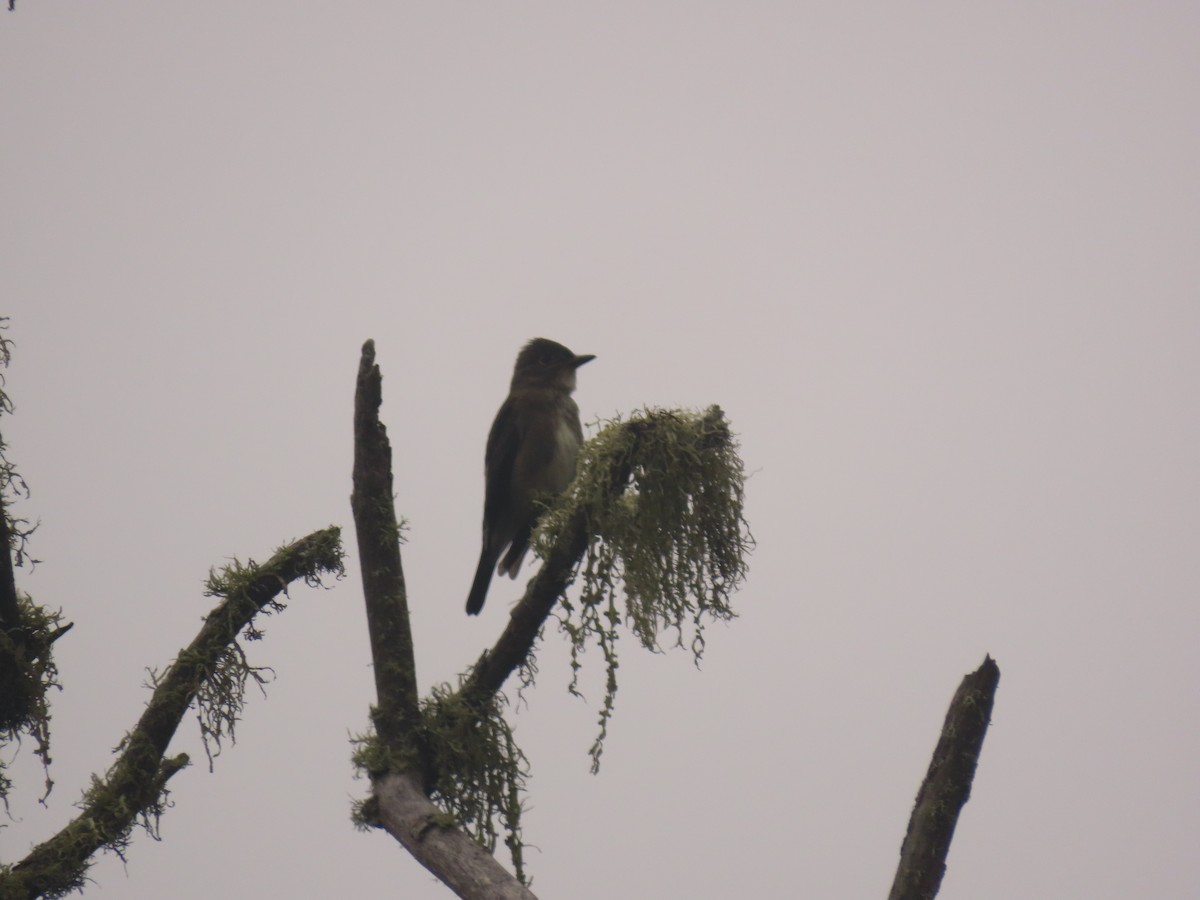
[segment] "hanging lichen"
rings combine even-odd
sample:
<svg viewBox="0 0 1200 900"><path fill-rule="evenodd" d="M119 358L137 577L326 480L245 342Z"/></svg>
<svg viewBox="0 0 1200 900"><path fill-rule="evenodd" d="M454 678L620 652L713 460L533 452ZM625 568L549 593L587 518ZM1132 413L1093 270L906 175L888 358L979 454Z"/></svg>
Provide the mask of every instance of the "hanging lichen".
<svg viewBox="0 0 1200 900"><path fill-rule="evenodd" d="M609 420L582 449L578 476L561 503L543 518L533 544L544 557L557 535L581 509L587 514L589 543L577 577L582 582L578 602L564 598L556 612L559 626L571 641L572 693L577 693L581 656L589 643L598 646L605 660L606 685L599 718L600 731L590 751L596 772L615 699L619 627L623 622L646 649L661 653L663 633L672 634L671 644L690 649L697 664L703 655L705 622L735 617L729 601L747 574L746 558L754 543L743 515L744 474L736 443L719 406L703 412L647 409L625 420ZM529 666L522 674L526 682L533 680ZM613 484L612 478L625 476L627 484Z"/></svg>
<svg viewBox="0 0 1200 900"><path fill-rule="evenodd" d="M28 539L37 526L10 513L15 502L29 496L29 488L9 457L7 444L0 433L0 542L6 556L0 562L0 746L19 741L25 735L32 737L45 772L45 798L53 786L49 773L50 751L50 722L49 691L59 688L52 647L72 626L64 622L60 611L52 611L40 606L15 586L14 567L37 563L28 553ZM7 368L11 360L12 341L0 333L0 369ZM4 376L0 373L0 417L13 412L13 403L4 388ZM0 757L0 800L6 805L11 784L4 771L4 760ZM8 318L0 317L0 332L7 327Z"/></svg>
<svg viewBox="0 0 1200 900"><path fill-rule="evenodd" d="M521 832L522 797L529 763L515 742L503 712L508 704L503 694L495 694L485 709L467 705L448 684L433 687L430 697L421 703L421 725L411 741L422 760L430 799L447 812L447 824L456 825L493 853L502 831L518 880L525 881ZM356 737L355 766L372 777L413 768L413 759L394 759L376 735ZM355 823L365 827L377 824L368 804L359 804L353 813Z"/></svg>

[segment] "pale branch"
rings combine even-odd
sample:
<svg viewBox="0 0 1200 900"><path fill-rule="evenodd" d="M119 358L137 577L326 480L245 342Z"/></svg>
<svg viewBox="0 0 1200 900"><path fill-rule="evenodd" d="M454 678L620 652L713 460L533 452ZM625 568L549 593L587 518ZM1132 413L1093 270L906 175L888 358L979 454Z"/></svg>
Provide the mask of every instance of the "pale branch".
<svg viewBox="0 0 1200 900"><path fill-rule="evenodd" d="M391 834L427 869L460 897L493 900L534 900L535 895L502 867L486 849L458 828L452 826L447 815L436 807L425 794L419 772L391 773L377 779L374 787L379 823Z"/></svg>
<svg viewBox="0 0 1200 900"><path fill-rule="evenodd" d="M32 849L28 855L0 878L0 896L28 898L63 895L81 886L92 855L105 847L121 852L132 828L140 819L152 826L163 807L163 794L167 780L189 762L186 753L167 758L165 752L185 713L239 635L265 608L279 608L278 597L298 578L316 584L322 573L341 574L342 564L339 529L330 526L280 549L265 564L244 566L221 584L222 601L208 614L197 636L155 683L153 694L138 723L122 742L120 754L103 779L96 779L83 800L81 813L54 836Z"/></svg>
<svg viewBox="0 0 1200 900"><path fill-rule="evenodd" d="M382 399L381 372L375 361L375 345L370 339L363 344L356 384L354 423L354 457L351 500L359 552L378 704L374 718L377 733L393 752L399 752L420 721L414 651L400 551L401 534L394 508L391 449L385 427L378 418Z"/></svg>
<svg viewBox="0 0 1200 900"><path fill-rule="evenodd" d="M932 900L938 892L946 869L946 860L960 811L967 801L990 719L999 678L999 669L989 655L978 670L965 676L951 703L926 776L918 792L900 854L900 861L888 900Z"/></svg>

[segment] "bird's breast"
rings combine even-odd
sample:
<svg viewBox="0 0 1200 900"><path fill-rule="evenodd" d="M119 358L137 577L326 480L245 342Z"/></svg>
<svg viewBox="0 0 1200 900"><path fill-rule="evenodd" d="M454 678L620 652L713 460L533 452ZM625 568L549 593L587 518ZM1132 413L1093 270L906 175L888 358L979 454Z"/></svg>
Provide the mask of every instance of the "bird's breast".
<svg viewBox="0 0 1200 900"><path fill-rule="evenodd" d="M574 477L580 442L570 422L566 417L562 417L554 432L550 463L547 467L547 482L543 489L558 493L564 490Z"/></svg>

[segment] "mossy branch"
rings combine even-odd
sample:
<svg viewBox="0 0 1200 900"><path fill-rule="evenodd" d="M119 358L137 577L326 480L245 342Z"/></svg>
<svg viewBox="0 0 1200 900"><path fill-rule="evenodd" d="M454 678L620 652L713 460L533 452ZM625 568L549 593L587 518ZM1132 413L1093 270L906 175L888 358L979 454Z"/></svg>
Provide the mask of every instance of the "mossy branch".
<svg viewBox="0 0 1200 900"><path fill-rule="evenodd" d="M479 659L462 689L467 703L482 703L502 686L513 672L521 667L523 684L533 680L532 652L545 621L561 597L557 622L571 642L573 670L581 668L580 657L589 641L598 644L606 663L606 687L600 714L600 732L591 750L595 772L615 699L619 626L624 622L647 650L659 651L662 631L674 631L674 645L689 646L697 663L703 654L706 619L732 619L731 597L746 575L746 558L754 544L742 514L744 476L736 445L721 408L714 406L702 413L655 409L638 412L627 421L611 420L582 449L578 475L564 498L543 517L534 538L534 548L545 560L495 646ZM578 605L566 598L566 588L582 574L582 589Z"/></svg>
<svg viewBox="0 0 1200 900"><path fill-rule="evenodd" d="M36 605L26 594L18 593L18 625L12 629L0 630L0 745L19 740L23 734L31 736L35 744L34 753L41 759L45 773L44 800L54 786L50 775L50 718L49 691L59 689L58 672L51 645L72 628L72 623L63 623L61 614ZM6 802L11 784L5 773L4 764L0 759L0 801Z"/></svg>
<svg viewBox="0 0 1200 900"><path fill-rule="evenodd" d="M5 551L0 559L0 630L7 631L20 625L20 618L16 585L12 557L13 532L10 526L6 500L0 492L0 544ZM0 437L0 448L3 448L3 441Z"/></svg>
<svg viewBox="0 0 1200 900"><path fill-rule="evenodd" d="M0 876L0 897L58 897L81 887L92 856L103 847L121 853L127 845L129 832L140 821L153 831L166 803L166 781L189 762L185 754L165 758L166 749L192 702L199 702L201 712L218 737L230 734L240 708L240 693L204 694L215 675L228 666L238 635L251 626L256 616L282 607L279 598L296 579L316 585L323 574L343 574L339 529L330 526L282 548L266 564L236 563L210 578L209 593L222 599L208 615L194 640L155 682L152 697L134 729L122 741L118 758L103 779L95 779L81 803L81 813L53 837L34 848L22 861Z"/></svg>
<svg viewBox="0 0 1200 900"><path fill-rule="evenodd" d="M0 548L4 549L0 556L0 745L20 740L23 735L31 736L45 771L45 796L49 795L53 785L49 772L50 760L50 690L59 687L52 645L73 626L63 622L61 614L39 606L26 594L17 589L14 568L25 563L37 564L28 554L27 541L37 526L11 515L12 503L29 495L29 488L8 455L8 447L0 433ZM0 371L11 363L12 341L4 335L8 322L7 317L0 317ZM5 389L4 375L0 373L0 417L11 413L15 407ZM6 804L11 782L6 776L4 759L0 759L0 801Z"/></svg>

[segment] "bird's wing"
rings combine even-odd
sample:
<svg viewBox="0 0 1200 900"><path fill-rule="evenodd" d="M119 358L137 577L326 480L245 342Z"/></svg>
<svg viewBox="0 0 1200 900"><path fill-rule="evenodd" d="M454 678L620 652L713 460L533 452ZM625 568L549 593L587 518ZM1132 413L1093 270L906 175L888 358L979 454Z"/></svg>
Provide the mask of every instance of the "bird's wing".
<svg viewBox="0 0 1200 900"><path fill-rule="evenodd" d="M510 397L501 405L489 432L485 461L486 465L485 480L486 486L484 522L496 524L505 511L512 507L511 493L512 477L521 441L519 416Z"/></svg>

